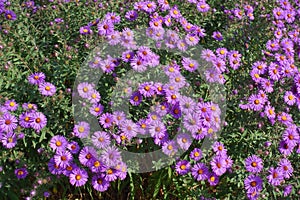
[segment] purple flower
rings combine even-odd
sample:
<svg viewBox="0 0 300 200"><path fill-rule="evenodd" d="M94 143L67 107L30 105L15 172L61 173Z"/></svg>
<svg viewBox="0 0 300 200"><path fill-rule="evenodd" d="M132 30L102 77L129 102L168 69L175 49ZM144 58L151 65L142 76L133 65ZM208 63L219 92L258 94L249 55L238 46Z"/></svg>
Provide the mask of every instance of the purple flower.
<svg viewBox="0 0 300 200"><path fill-rule="evenodd" d="M102 192L106 191L109 187L110 186L110 182L105 179L105 175L103 174L97 174L92 177L92 185L95 190Z"/></svg>
<svg viewBox="0 0 300 200"><path fill-rule="evenodd" d="M180 18L182 16L180 12L180 11L177 6L173 6L175 7L171 8L169 12L170 16L176 19Z"/></svg>
<svg viewBox="0 0 300 200"><path fill-rule="evenodd" d="M219 31L215 31L215 33L214 31L212 37L216 40L220 41L223 40L223 36L222 35Z"/></svg>
<svg viewBox="0 0 300 200"><path fill-rule="evenodd" d="M285 178L289 179L292 175L293 171L293 168L291 163L288 159L284 158L280 160L279 165L279 166L282 170L284 178Z"/></svg>
<svg viewBox="0 0 300 200"><path fill-rule="evenodd" d="M212 147L214 152L218 155L226 155L227 153L227 151L224 146L221 142L216 141L216 143L215 141Z"/></svg>
<svg viewBox="0 0 300 200"><path fill-rule="evenodd" d="M45 96L53 96L56 92L56 87L52 84L48 82L42 82L44 83L40 83L39 88L40 93Z"/></svg>
<svg viewBox="0 0 300 200"><path fill-rule="evenodd" d="M109 113L103 113L105 114L101 114L103 115L101 116L99 121L101 125L105 128L107 128L111 127L114 121L113 119L113 115Z"/></svg>
<svg viewBox="0 0 300 200"><path fill-rule="evenodd" d="M30 121L31 127L37 131L38 132L42 129L47 125L47 119L45 115L43 113L39 112L32 112L31 115Z"/></svg>
<svg viewBox="0 0 300 200"><path fill-rule="evenodd" d="M92 84L85 82L81 82L83 83L78 84L77 89L79 95L83 98L87 98L89 97L91 92L93 91L94 87Z"/></svg>
<svg viewBox="0 0 300 200"><path fill-rule="evenodd" d="M4 104L5 108L9 111L16 111L18 109L18 105L15 100L7 100Z"/></svg>
<svg viewBox="0 0 300 200"><path fill-rule="evenodd" d="M114 26L111 20L105 20L103 21L98 23L97 26L98 30L98 34L101 36L110 34L114 29Z"/></svg>
<svg viewBox="0 0 300 200"><path fill-rule="evenodd" d="M18 168L17 170L16 168L14 172L15 174L18 179L22 179L26 178L26 177L28 174L28 172L26 168Z"/></svg>
<svg viewBox="0 0 300 200"><path fill-rule="evenodd" d="M55 155L54 156L54 160L56 164L60 167L64 168L68 166L73 159L73 158L72 154L68 151L57 151Z"/></svg>
<svg viewBox="0 0 300 200"><path fill-rule="evenodd" d="M194 161L199 161L202 157L202 153L201 149L197 148L193 148L195 149L189 153L191 154L189 155L191 159L196 160Z"/></svg>
<svg viewBox="0 0 300 200"><path fill-rule="evenodd" d="M2 133L1 136L2 134L1 140L2 144L5 148L10 149L16 146L17 142L17 138L15 134L16 133L10 132L6 133Z"/></svg>
<svg viewBox="0 0 300 200"><path fill-rule="evenodd" d="M197 163L192 167L191 171L193 178L198 181L206 180L208 178L209 172L209 171L205 164L201 163Z"/></svg>
<svg viewBox="0 0 300 200"><path fill-rule="evenodd" d="M226 162L223 156L215 156L210 163L211 165L211 167L214 173L219 176L223 175L226 171Z"/></svg>
<svg viewBox="0 0 300 200"><path fill-rule="evenodd" d="M48 170L49 170L51 174L57 175L62 174L63 170L63 169L56 164L54 160L54 158L51 158L48 163Z"/></svg>
<svg viewBox="0 0 300 200"><path fill-rule="evenodd" d="M9 10L5 10L4 15L7 20L16 20L17 16L16 15L13 11Z"/></svg>
<svg viewBox="0 0 300 200"><path fill-rule="evenodd" d="M69 179L71 184L76 186L77 187L85 185L86 181L87 183L88 178L88 174L84 169L76 168L73 170L72 171L70 175L69 174Z"/></svg>
<svg viewBox="0 0 300 200"><path fill-rule="evenodd" d="M109 146L110 142L110 138L108 134L106 132L102 131L98 131L94 133L93 132L92 139L93 145L98 148L103 149Z"/></svg>
<svg viewBox="0 0 300 200"><path fill-rule="evenodd" d="M7 132L11 132L15 129L17 128L17 122L18 122L17 118L9 113L6 113L1 116L0 117L0 129L2 129L2 130Z"/></svg>
<svg viewBox="0 0 300 200"><path fill-rule="evenodd" d="M90 26L84 26L79 28L81 29L79 30L80 34L85 35L92 34L92 30L91 30Z"/></svg>
<svg viewBox="0 0 300 200"><path fill-rule="evenodd" d="M192 141L190 135L185 133L180 133L182 134L178 134L176 138L177 143L181 149L185 150L185 151L189 149L189 148L192 143Z"/></svg>
<svg viewBox="0 0 300 200"><path fill-rule="evenodd" d="M100 116L102 113L104 109L104 108L100 103L96 103L92 105L89 110L92 115L98 117L96 116Z"/></svg>
<svg viewBox="0 0 300 200"><path fill-rule="evenodd" d="M64 151L68 143L66 138L65 137L60 135L55 135L57 136L53 136L51 139L49 144L53 151Z"/></svg>
<svg viewBox="0 0 300 200"><path fill-rule="evenodd" d="M284 97L284 101L290 106L294 105L296 102L296 98L294 94L290 91L286 91Z"/></svg>
<svg viewBox="0 0 300 200"><path fill-rule="evenodd" d="M74 135L78 137L79 138L84 138L88 136L90 131L90 127L89 123L82 121L81 122L77 122L79 123L75 125L73 129Z"/></svg>
<svg viewBox="0 0 300 200"><path fill-rule="evenodd" d="M102 151L101 158L106 166L110 167L115 166L115 164L121 161L121 154L118 150L117 148L113 147L107 147L103 152Z"/></svg>
<svg viewBox="0 0 300 200"><path fill-rule="evenodd" d="M280 185L283 180L284 176L283 177L283 172L281 168L274 168L272 167L268 170L269 174L267 177L268 182L273 185L276 186Z"/></svg>
<svg viewBox="0 0 300 200"><path fill-rule="evenodd" d="M263 183L262 179L258 176L254 175L249 175L244 181L244 186L248 193L249 192L257 192L261 191L263 187Z"/></svg>
<svg viewBox="0 0 300 200"><path fill-rule="evenodd" d="M77 142L73 141L71 141L71 142L67 144L67 149L73 154L77 154L79 152L80 148L80 147Z"/></svg>
<svg viewBox="0 0 300 200"><path fill-rule="evenodd" d="M165 142L162 147L162 149L163 153L164 153L169 156L173 156L177 153L178 149L177 145L176 145L175 141L174 141L168 140L170 141Z"/></svg>
<svg viewBox="0 0 300 200"><path fill-rule="evenodd" d="M141 102L143 99L143 98L140 92L138 91L137 91L133 93L132 94L130 98L130 103L135 106L138 106Z"/></svg>
<svg viewBox="0 0 300 200"><path fill-rule="evenodd" d="M190 163L186 160L182 160L178 162L177 161L175 168L176 172L181 175L184 175L188 173L191 167Z"/></svg>
<svg viewBox="0 0 300 200"><path fill-rule="evenodd" d="M85 148L84 146L80 152L78 157L81 164L85 166L90 166L91 163L93 159L97 154L96 150L95 149L91 147L85 146Z"/></svg>
<svg viewBox="0 0 300 200"><path fill-rule="evenodd" d="M201 1L197 3L197 10L201 12L208 12L210 8L210 6L206 3L204 2L206 1Z"/></svg>
<svg viewBox="0 0 300 200"><path fill-rule="evenodd" d="M196 71L199 65L197 61L189 58L183 57L182 64L185 69L191 72L195 71L195 69Z"/></svg>
<svg viewBox="0 0 300 200"><path fill-rule="evenodd" d="M261 172L261 171L263 168L263 163L262 159L255 155L251 155L253 156L249 156L246 160L245 158L245 162L246 170L253 173L257 173Z"/></svg>
<svg viewBox="0 0 300 200"><path fill-rule="evenodd" d="M131 10L127 12L126 11L125 17L127 20L132 21L136 20L138 16L138 14L135 10Z"/></svg>
<svg viewBox="0 0 300 200"><path fill-rule="evenodd" d="M209 182L210 186L214 186L218 184L219 182L219 176L218 176L214 173L210 173L207 178L208 182Z"/></svg>
<svg viewBox="0 0 300 200"><path fill-rule="evenodd" d="M293 186L291 185L286 185L288 186L284 187L284 192L283 193L284 197L287 197L292 191Z"/></svg>
<svg viewBox="0 0 300 200"><path fill-rule="evenodd" d="M119 23L121 19L120 16L119 17L116 13L112 12L108 12L107 14L106 12L105 18L106 20L110 20L113 24L115 24Z"/></svg>

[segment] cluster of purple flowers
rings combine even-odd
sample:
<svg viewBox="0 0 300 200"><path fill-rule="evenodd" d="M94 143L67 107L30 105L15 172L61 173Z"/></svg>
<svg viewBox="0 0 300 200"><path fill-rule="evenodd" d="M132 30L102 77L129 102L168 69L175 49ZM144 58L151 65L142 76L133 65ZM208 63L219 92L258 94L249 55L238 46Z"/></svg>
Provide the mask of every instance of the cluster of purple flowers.
<svg viewBox="0 0 300 200"><path fill-rule="evenodd" d="M36 72L28 76L28 82L33 85L37 85L40 93L45 96L53 96L56 92L56 88L52 83L48 82L45 81L46 77L44 73L40 72Z"/></svg>
<svg viewBox="0 0 300 200"><path fill-rule="evenodd" d="M209 167L203 163L197 161L200 161L202 157L202 152L200 149L196 148L192 150L189 156L190 160L192 161L185 160L181 160L177 162L175 168L178 174L183 175L184 175L190 172L195 180L198 181L202 181L207 180L210 185L213 186L217 185L219 182L219 177L223 175L227 171L231 172L232 163L233 165L233 160L227 155L227 151L224 146L221 142L215 141L212 147L213 151L215 154L212 158L210 164L210 168L212 169L209 169Z"/></svg>
<svg viewBox="0 0 300 200"><path fill-rule="evenodd" d="M224 84L226 81L223 74L229 72L229 69L227 69L227 65L229 65L232 69L236 70L240 67L242 55L237 51L235 50L229 50L223 47L219 47L221 48L217 48L215 52L209 49L204 49L201 54L201 58L205 60L210 63L214 66L210 68L205 71L205 76L207 81L210 82L216 82L220 84Z"/></svg>
<svg viewBox="0 0 300 200"><path fill-rule="evenodd" d="M265 56L262 60L253 62L250 74L252 79L258 90L256 94L252 94L248 99L248 103L239 105L243 109L248 109L260 112L260 117L266 117L272 125L277 123L286 127L282 134L282 138L279 143L278 150L283 157L280 160L277 167L270 167L266 178L269 184L276 186L283 185L285 179L289 179L294 171L291 162L286 158L294 152L300 153L299 147L300 143L299 137L300 131L293 119L293 117L289 112L289 107L294 106L300 108L300 75L299 70L295 65L295 57L300 55L298 50L300 46L300 39L299 35L300 31L299 24L299 20L300 14L299 3L295 2L294 7L289 1L283 0L279 0L278 3L279 6L273 9L273 16L272 20L274 33L273 38L269 39L266 44L266 50L262 50ZM245 160L246 170L254 174L247 177L244 182L249 199L255 199L259 198L259 194L263 187L263 179L258 175L263 169L263 160L254 154ZM275 111L275 106L277 102L274 103L268 96L277 91L273 86L278 83L282 85L286 84L287 91L282 90L278 91L281 93L283 105L281 104L277 111ZM284 190L284 197L291 193L292 185L287 185ZM285 83L291 83L290 85Z"/></svg>
<svg viewBox="0 0 300 200"><path fill-rule="evenodd" d="M5 18L5 19L10 20L15 20L17 19L17 15L14 13L15 12L6 8L6 7L10 6L11 3L9 1L5 0L0 0L0 15L3 14Z"/></svg>
<svg viewBox="0 0 300 200"><path fill-rule="evenodd" d="M8 100L2 105L0 105L0 139L4 147L9 149L15 147L18 139L24 138L24 134L17 129L18 126L25 128L33 128L37 133L41 131L47 124L47 120L46 116L42 113L37 111L37 105L29 103L24 103L21 107L25 110L17 118L14 112L18 110L19 104L14 100Z"/></svg>
<svg viewBox="0 0 300 200"><path fill-rule="evenodd" d="M229 18L232 19L237 18L235 19L241 20L246 18L250 20L254 20L254 6L248 4L244 4L239 7L240 6L236 6L234 9L230 10L225 9L224 12L225 14L229 15Z"/></svg>
<svg viewBox="0 0 300 200"><path fill-rule="evenodd" d="M85 185L90 177L91 184L95 190L102 192L107 190L110 186L110 182L114 181L118 179L122 180L126 178L127 172L127 168L126 164L121 161L120 153L115 147L111 147L101 146L101 148L105 148L101 153L101 155L99 155L96 149L88 146L81 148L77 142L73 141L68 141L64 136L56 135L50 141L50 146L55 152L54 156L50 160L48 164L48 168L51 173L55 175L63 175L69 178L71 184L77 187ZM98 141L101 145L104 140L108 140L108 136L103 132L95 132L93 140Z"/></svg>

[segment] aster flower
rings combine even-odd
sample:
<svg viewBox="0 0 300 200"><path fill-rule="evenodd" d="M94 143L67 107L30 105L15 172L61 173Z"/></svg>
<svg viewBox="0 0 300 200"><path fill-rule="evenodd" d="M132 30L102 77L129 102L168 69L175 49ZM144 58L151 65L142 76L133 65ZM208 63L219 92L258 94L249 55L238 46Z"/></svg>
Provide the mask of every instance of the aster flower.
<svg viewBox="0 0 300 200"><path fill-rule="evenodd" d="M182 112L185 114L191 113L195 111L196 104L194 100L192 98L184 96L182 96L179 100L180 107Z"/></svg>
<svg viewBox="0 0 300 200"><path fill-rule="evenodd" d="M188 150L190 146L192 143L192 141L190 135L185 133L180 133L182 134L178 134L176 138L177 143L181 149L186 150Z"/></svg>
<svg viewBox="0 0 300 200"><path fill-rule="evenodd" d="M53 136L50 141L49 144L53 151L64 151L66 148L68 143L66 138L65 137L60 135L55 135L57 136Z"/></svg>
<svg viewBox="0 0 300 200"><path fill-rule="evenodd" d="M2 130L7 132L11 132L15 129L17 128L17 122L18 122L17 118L9 113L6 113L1 116L0 117L0 129L2 129Z"/></svg>
<svg viewBox="0 0 300 200"><path fill-rule="evenodd" d="M100 159L94 158L92 158L88 167L89 167L90 170L94 173L99 173L104 172L108 169L107 168Z"/></svg>
<svg viewBox="0 0 300 200"><path fill-rule="evenodd" d="M249 175L244 181L244 185L245 189L249 192L258 192L262 190L263 188L263 183L262 179L258 176L254 175Z"/></svg>
<svg viewBox="0 0 300 200"><path fill-rule="evenodd" d="M201 149L197 148L194 148L192 152L191 150L189 157L194 160L197 161L199 161L202 157L202 153Z"/></svg>
<svg viewBox="0 0 300 200"><path fill-rule="evenodd" d="M263 168L263 163L262 159L255 155L251 155L253 156L249 156L246 160L245 158L245 162L246 170L252 173L257 173L261 172L261 171Z"/></svg>
<svg viewBox="0 0 300 200"><path fill-rule="evenodd" d="M210 173L207 178L208 182L209 182L210 186L214 186L218 184L219 182L219 176L218 176L214 173Z"/></svg>
<svg viewBox="0 0 300 200"><path fill-rule="evenodd" d="M272 167L268 170L269 174L267 177L268 182L273 185L276 186L280 185L283 180L284 176L283 178L283 173L281 168L274 168Z"/></svg>
<svg viewBox="0 0 300 200"><path fill-rule="evenodd" d="M182 64L185 69L191 72L195 71L195 69L196 71L199 65L197 61L189 58L183 57Z"/></svg>
<svg viewBox="0 0 300 200"><path fill-rule="evenodd" d="M286 185L288 186L284 187L284 192L283 193L284 197L290 196L289 195L292 191L293 186L291 185Z"/></svg>
<svg viewBox="0 0 300 200"><path fill-rule="evenodd" d="M98 131L94 133L93 133L92 137L92 141L95 147L103 149L109 146L110 142L110 138L108 134L106 132L102 131Z"/></svg>
<svg viewBox="0 0 300 200"><path fill-rule="evenodd" d="M101 154L101 158L105 165L109 167L115 166L115 164L121 161L121 154L118 150L117 148L113 147L107 147Z"/></svg>
<svg viewBox="0 0 300 200"><path fill-rule="evenodd" d="M76 186L77 187L85 185L86 181L87 183L88 178L88 174L84 169L76 168L70 173L69 178L71 184Z"/></svg>
<svg viewBox="0 0 300 200"><path fill-rule="evenodd" d="M14 174L15 172L16 177L19 179L23 179L27 177L28 173L27 169L23 167L24 168L19 168L15 169Z"/></svg>
<svg viewBox="0 0 300 200"><path fill-rule="evenodd" d="M176 19L180 18L182 16L180 12L180 11L177 6L173 6L175 7L171 8L169 12L170 16Z"/></svg>
<svg viewBox="0 0 300 200"><path fill-rule="evenodd" d="M108 128L112 126L114 121L113 120L113 115L109 113L105 113L103 114L102 114L99 121L101 125L105 128Z"/></svg>
<svg viewBox="0 0 300 200"><path fill-rule="evenodd" d="M52 84L48 82L42 82L44 83L40 83L39 87L39 91L42 95L47 96L53 96L56 92L56 87Z"/></svg>
<svg viewBox="0 0 300 200"><path fill-rule="evenodd" d="M92 177L92 185L94 189L100 192L103 192L107 190L110 186L110 182L105 179L105 175L103 174L97 174Z"/></svg>
<svg viewBox="0 0 300 200"><path fill-rule="evenodd" d="M84 138L88 136L89 135L90 127L89 123L82 121L81 122L77 122L79 123L75 125L73 129L74 135L80 138Z"/></svg>
<svg viewBox="0 0 300 200"><path fill-rule="evenodd" d="M213 151L217 154L215 155L226 155L227 153L227 151L224 146L221 142L216 141L212 146Z"/></svg>
<svg viewBox="0 0 300 200"><path fill-rule="evenodd" d="M169 112L172 116L173 117L176 119L179 119L180 118L182 114L181 115L181 110L179 104L179 102L176 103L170 108Z"/></svg>
<svg viewBox="0 0 300 200"><path fill-rule="evenodd" d="M93 158L95 158L97 154L96 150L92 147L90 147L86 146L82 148L80 152L78 157L81 164L85 166L90 166L92 161L93 161Z"/></svg>
<svg viewBox="0 0 300 200"><path fill-rule="evenodd" d="M93 90L90 92L90 96L88 98L89 101L94 104L99 102L101 98L100 94L97 90Z"/></svg>
<svg viewBox="0 0 300 200"><path fill-rule="evenodd" d="M2 134L1 140L2 144L5 148L10 149L16 146L17 142L17 138L15 134L16 133L10 132L6 133L2 133L1 136Z"/></svg>
<svg viewBox="0 0 300 200"><path fill-rule="evenodd" d="M249 101L250 108L254 110L254 111L258 111L262 109L263 109L264 105L263 103L264 103L260 96L256 95L251 95L249 98L248 103Z"/></svg>
<svg viewBox="0 0 300 200"><path fill-rule="evenodd" d="M131 11L127 11L125 15L125 18L130 21L135 21L136 20L138 16L138 12L137 12L134 10L129 10Z"/></svg>
<svg viewBox="0 0 300 200"><path fill-rule="evenodd" d="M186 51L188 49L188 45L185 40L179 39L181 40L178 40L176 45L178 49L182 51Z"/></svg>
<svg viewBox="0 0 300 200"><path fill-rule="evenodd" d="M282 158L279 162L279 167L281 168L283 173L283 177L289 179L291 177L294 170L291 163L288 159L284 158Z"/></svg>
<svg viewBox="0 0 300 200"><path fill-rule="evenodd" d="M63 173L63 169L56 164L54 160L54 158L51 158L48 163L48 170L49 170L51 174L56 175L62 174Z"/></svg>
<svg viewBox="0 0 300 200"><path fill-rule="evenodd" d="M102 36L110 34L114 29L114 26L111 20L105 20L103 21L98 23L97 25L98 31L98 35Z"/></svg>
<svg viewBox="0 0 300 200"><path fill-rule="evenodd" d="M215 31L215 33L214 31L212 37L216 40L220 41L223 40L223 36L222 35L219 31Z"/></svg>
<svg viewBox="0 0 300 200"><path fill-rule="evenodd" d="M177 153L178 149L177 145L176 145L175 141L170 141L172 140L165 142L162 147L162 149L163 153L169 156L173 156Z"/></svg>
<svg viewBox="0 0 300 200"><path fill-rule="evenodd" d="M187 174L189 171L191 167L190 163L186 160L181 160L177 162L175 166L175 169L178 174L183 175Z"/></svg>
<svg viewBox="0 0 300 200"><path fill-rule="evenodd" d="M89 111L92 115L98 117L96 116L100 116L103 112L104 108L105 107L100 104L100 103L96 103L94 104L90 107Z"/></svg>
<svg viewBox="0 0 300 200"><path fill-rule="evenodd" d="M13 20L11 21L16 20L17 16L12 10L5 10L4 15L7 20Z"/></svg>
<svg viewBox="0 0 300 200"><path fill-rule="evenodd" d="M152 82L145 82L141 84L140 85L138 89L141 94L146 97L150 97L155 94L155 89Z"/></svg>
<svg viewBox="0 0 300 200"><path fill-rule="evenodd" d="M296 102L296 98L294 94L290 91L286 91L284 96L284 100L287 104L291 106L295 104Z"/></svg>
<svg viewBox="0 0 300 200"><path fill-rule="evenodd" d="M18 109L18 105L16 101L12 99L13 100L8 100L4 103L4 107L9 111L16 111Z"/></svg>
<svg viewBox="0 0 300 200"><path fill-rule="evenodd" d="M284 132L282 136L282 139L288 143L289 144L293 146L294 146L298 143L297 142L299 139L300 138L298 133L297 132L296 128L293 128L293 126L289 126Z"/></svg>
<svg viewBox="0 0 300 200"><path fill-rule="evenodd" d="M137 135L138 128L136 124L131 120L127 119L124 120L124 121L120 123L119 127L120 129L124 134L128 140L129 140Z"/></svg>
<svg viewBox="0 0 300 200"><path fill-rule="evenodd" d="M223 156L215 156L210 163L211 165L211 167L214 173L219 176L223 175L226 171L226 162Z"/></svg>
<svg viewBox="0 0 300 200"><path fill-rule="evenodd" d="M57 151L55 155L54 156L54 160L56 164L60 167L64 168L66 167L72 162L73 158L72 154L68 151Z"/></svg>
<svg viewBox="0 0 300 200"><path fill-rule="evenodd" d="M43 113L39 112L31 112L30 115L30 123L31 127L37 131L38 132L42 129L47 125L47 119L46 117Z"/></svg>
<svg viewBox="0 0 300 200"><path fill-rule="evenodd" d="M164 123L158 120L154 120L156 121L151 122L149 127L149 131L152 137L163 137L166 131L166 127L165 127Z"/></svg>
<svg viewBox="0 0 300 200"><path fill-rule="evenodd" d="M197 10L201 12L208 12L210 8L210 7L205 1L201 1L197 3Z"/></svg>
<svg viewBox="0 0 300 200"><path fill-rule="evenodd" d="M81 82L83 83L79 83L77 87L78 94L83 98L88 98L90 96L90 92L94 89L94 86L92 84L85 82Z"/></svg>
<svg viewBox="0 0 300 200"><path fill-rule="evenodd" d="M137 122L137 126L139 127L137 131L138 133L142 135L146 135L149 131L149 123L150 125L149 121L151 120L147 119L141 119Z"/></svg>
<svg viewBox="0 0 300 200"><path fill-rule="evenodd" d="M106 39L107 39L109 44L112 45L116 45L120 43L121 41L121 36L119 31L114 31L110 32L110 33L106 35Z"/></svg>
<svg viewBox="0 0 300 200"><path fill-rule="evenodd" d="M67 144L67 148L72 154L76 154L80 151L80 147L76 141L72 141Z"/></svg>
<svg viewBox="0 0 300 200"><path fill-rule="evenodd" d="M113 12L108 12L107 14L106 12L105 18L106 20L110 20L113 24L115 24L119 23L121 19L120 16Z"/></svg>
<svg viewBox="0 0 300 200"><path fill-rule="evenodd" d="M22 106L23 109L27 111L37 110L37 105L32 103L23 103Z"/></svg>
<svg viewBox="0 0 300 200"><path fill-rule="evenodd" d="M286 156L289 156L292 152L295 146L296 145L291 144L287 141L283 140L281 140L279 144L279 148L278 148L280 153Z"/></svg>
<svg viewBox="0 0 300 200"><path fill-rule="evenodd" d="M187 128L185 129L192 133L196 133L198 131L200 124L201 126L200 121L200 115L196 113L192 112L194 113L188 113L184 118L183 124L184 128Z"/></svg>
<svg viewBox="0 0 300 200"><path fill-rule="evenodd" d="M69 176L74 169L79 168L77 165L71 162L71 164L70 162L67 166L62 169L62 174L63 174L68 177L69 177Z"/></svg>
<svg viewBox="0 0 300 200"><path fill-rule="evenodd" d="M85 35L92 34L92 31L90 27L88 26L87 26L80 27L80 31L79 29L80 34Z"/></svg>
<svg viewBox="0 0 300 200"><path fill-rule="evenodd" d="M192 167L191 171L193 178L198 181L206 180L207 179L209 175L209 171L205 164L201 163L197 163Z"/></svg>

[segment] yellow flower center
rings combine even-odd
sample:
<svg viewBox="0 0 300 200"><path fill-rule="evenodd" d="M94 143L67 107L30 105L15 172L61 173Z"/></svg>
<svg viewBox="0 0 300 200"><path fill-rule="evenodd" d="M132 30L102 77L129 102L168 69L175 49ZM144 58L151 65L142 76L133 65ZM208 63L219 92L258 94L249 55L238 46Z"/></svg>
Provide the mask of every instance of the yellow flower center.
<svg viewBox="0 0 300 200"><path fill-rule="evenodd" d="M85 128L82 126L81 125L78 129L79 132L82 133L84 132Z"/></svg>
<svg viewBox="0 0 300 200"><path fill-rule="evenodd" d="M81 174L80 176L79 174L75 176L75 178L77 181L81 179Z"/></svg>
<svg viewBox="0 0 300 200"><path fill-rule="evenodd" d="M46 91L50 91L51 87L50 89L50 86L46 86L45 89Z"/></svg>

